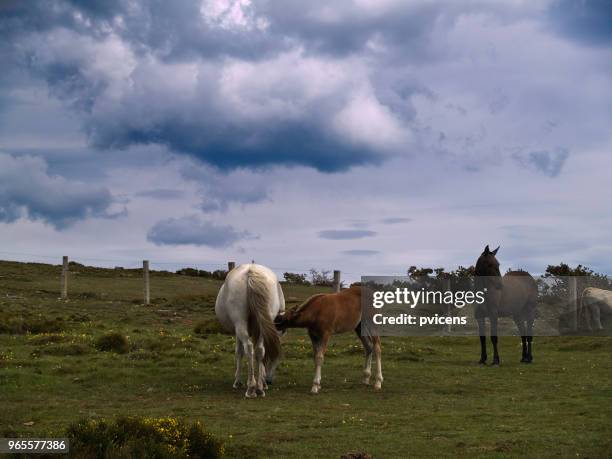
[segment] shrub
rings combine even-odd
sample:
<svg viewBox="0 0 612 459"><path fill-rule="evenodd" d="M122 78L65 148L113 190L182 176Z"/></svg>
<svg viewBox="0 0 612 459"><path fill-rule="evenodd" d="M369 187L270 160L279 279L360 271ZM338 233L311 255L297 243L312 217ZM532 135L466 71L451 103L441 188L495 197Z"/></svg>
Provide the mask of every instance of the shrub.
<svg viewBox="0 0 612 459"><path fill-rule="evenodd" d="M292 284L301 285L310 285L310 283L307 279L307 275L306 274L302 274L286 272L284 274L284 278L285 282Z"/></svg>
<svg viewBox="0 0 612 459"><path fill-rule="evenodd" d="M333 286L333 279L330 275L330 271L326 270L318 271L313 268L310 270L311 284L317 286Z"/></svg>
<svg viewBox="0 0 612 459"><path fill-rule="evenodd" d="M117 332L112 332L101 336L101 337L96 340L95 345L96 348L101 351L109 351L119 353L121 354L129 352L130 346L127 337Z"/></svg>
<svg viewBox="0 0 612 459"><path fill-rule="evenodd" d="M224 280L228 272L224 270L218 270L212 271L200 270L192 268L183 268L176 271L176 274L180 275L196 277L201 277L214 279L219 280Z"/></svg>
<svg viewBox="0 0 612 459"><path fill-rule="evenodd" d="M70 441L71 455L75 457L82 457L102 459L113 458L218 458L224 455L224 445L210 433L206 431L200 422L188 425L181 420L174 418L119 417L112 421L102 420L83 420L69 426L66 434Z"/></svg>

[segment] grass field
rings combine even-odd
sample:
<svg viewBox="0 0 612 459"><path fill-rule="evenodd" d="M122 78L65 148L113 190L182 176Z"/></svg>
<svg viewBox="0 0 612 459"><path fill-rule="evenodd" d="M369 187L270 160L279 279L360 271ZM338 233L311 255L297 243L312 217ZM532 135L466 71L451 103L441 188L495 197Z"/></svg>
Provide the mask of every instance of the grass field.
<svg viewBox="0 0 612 459"><path fill-rule="evenodd" d="M535 338L534 365L520 365L520 339L512 337L500 338L501 368L477 367L479 348L476 338L383 338L383 390L377 393L361 384L362 349L355 335L335 336L325 358L321 395L309 395L313 374L310 343L303 330L290 330L283 340L285 358L265 399L246 400L242 391L232 390L234 338L217 333L213 307L220 282L200 278L152 273L152 306L141 305L142 282L138 272L75 267L71 275L68 302L58 300L60 266L0 262L0 436L30 436L59 431L80 418L112 417L119 414L183 417L187 420L202 420L212 432L225 441L229 457L337 457L350 451L365 451L377 458L418 456L427 457L464 456L511 457L612 457L612 338ZM114 330L129 336L130 351L123 354L98 351L94 345L97 337ZM319 290L311 287L283 286L289 308Z"/></svg>

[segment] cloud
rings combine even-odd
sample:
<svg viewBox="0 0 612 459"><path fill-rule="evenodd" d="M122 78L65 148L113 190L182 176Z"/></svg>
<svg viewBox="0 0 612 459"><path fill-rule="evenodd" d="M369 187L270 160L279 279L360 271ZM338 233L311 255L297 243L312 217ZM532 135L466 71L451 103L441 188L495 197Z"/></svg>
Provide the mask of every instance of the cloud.
<svg viewBox="0 0 612 459"><path fill-rule="evenodd" d="M231 169L243 166L256 167L271 165L304 165L328 172L342 171L356 165L381 163L385 156L399 153L411 139L411 128L377 98L368 82L364 64L357 61L329 61L304 55L299 48L253 62L229 59L220 62L195 59L188 61L165 61L151 53L138 54L117 34L110 34L98 40L66 29L53 29L47 33L27 35L20 46L28 57L28 67L34 74L45 80L54 95L79 112L91 144L100 149L126 148L133 145L161 144L176 152L190 155L222 169Z"/></svg>
<svg viewBox="0 0 612 459"><path fill-rule="evenodd" d="M407 223L412 221L412 218L404 217L388 217L390 218L385 218L380 221L384 224L392 225L395 224Z"/></svg>
<svg viewBox="0 0 612 459"><path fill-rule="evenodd" d="M355 229L353 230L323 230L318 233L319 238L325 239L338 240L353 239L357 239L375 236L377 233L373 231L367 230L361 230Z"/></svg>
<svg viewBox="0 0 612 459"><path fill-rule="evenodd" d="M612 44L612 4L607 0L556 0L550 6L548 12L550 21L554 30L565 36L585 44L595 46L607 46Z"/></svg>
<svg viewBox="0 0 612 459"><path fill-rule="evenodd" d="M540 130L551 112L563 114L557 140L575 151L574 141L597 143L604 129L582 121L588 110L604 124L610 117L604 102L608 69L573 74L571 69L589 66L592 56L582 55L540 26L548 21L560 26L574 17L562 0L547 9L548 2L427 1L367 0L328 2L237 0L187 0L178 4L147 1L76 2L57 0L52 8L22 6L16 1L0 11L0 29L8 39L0 52L13 67L17 61L28 74L47 83L51 93L77 112L92 147L107 150L154 144L199 159L222 170L261 169L270 166L308 166L324 172L341 172L357 166L379 165L396 156L437 154L466 164L460 166L474 171L517 149L517 137L528 151L551 150L554 139ZM608 15L605 2L589 1L569 9L595 21ZM249 193L232 200L211 196L201 205L204 211L225 210L230 202L258 195ZM589 74L597 84L583 83L591 89L578 92L572 90L582 75ZM528 55L515 53L517 47L530 47ZM520 71L526 64L532 73Z"/></svg>
<svg viewBox="0 0 612 459"><path fill-rule="evenodd" d="M558 148L553 151L533 151L525 155L517 154L514 155L515 160L522 166L539 172L552 178L557 177L560 173L569 155L568 149L563 148Z"/></svg>
<svg viewBox="0 0 612 459"><path fill-rule="evenodd" d="M180 171L183 177L198 184L199 188L198 193L201 197L200 209L205 213L216 212L226 212L231 204L237 203L242 205L253 204L270 199L268 185L266 177L243 168L227 172L220 171L197 162L189 161Z"/></svg>
<svg viewBox="0 0 612 459"><path fill-rule="evenodd" d="M379 254L380 252L376 250L359 249L356 249L352 250L347 250L342 252L343 254L351 256L371 256Z"/></svg>
<svg viewBox="0 0 612 459"><path fill-rule="evenodd" d="M162 188L158 189L154 189L142 191L135 193L135 196L142 197L146 197L161 200L177 200L182 198L186 195L183 191L174 189L165 189Z"/></svg>
<svg viewBox="0 0 612 459"><path fill-rule="evenodd" d="M157 222L149 231L147 235L147 240L157 245L189 245L206 246L214 248L223 248L228 247L241 240L254 238L248 231L238 231L231 226L227 225L219 225L209 221L203 220L196 215L190 215L179 218L170 218Z"/></svg>
<svg viewBox="0 0 612 459"><path fill-rule="evenodd" d="M69 181L59 175L49 175L47 163L41 157L27 156L16 156L0 153L0 222L11 223L21 218L32 220L40 220L53 226L59 230L67 228L78 221L93 217L102 218L113 218L125 214L126 210L112 213L111 207L116 201L108 189L74 181Z"/></svg>

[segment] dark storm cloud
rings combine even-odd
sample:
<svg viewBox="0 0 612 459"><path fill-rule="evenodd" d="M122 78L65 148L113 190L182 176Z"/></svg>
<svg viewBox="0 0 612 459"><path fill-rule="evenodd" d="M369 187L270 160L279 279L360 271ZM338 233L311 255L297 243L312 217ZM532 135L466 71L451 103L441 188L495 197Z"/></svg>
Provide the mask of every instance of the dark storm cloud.
<svg viewBox="0 0 612 459"><path fill-rule="evenodd" d="M179 218L171 218L159 221L150 229L147 235L147 240L157 245L188 245L207 246L215 248L222 248L230 246L241 240L253 238L251 234L245 231L238 231L231 226L227 225L219 225L209 221L203 220L199 217L195 215L192 215Z"/></svg>
<svg viewBox="0 0 612 459"><path fill-rule="evenodd" d="M271 165L307 165L326 172L343 171L354 165L378 164L382 161L377 152L370 148L351 145L326 132L325 127L313 121L304 119L300 122L279 121L273 126L266 126L256 123L237 126L227 120L221 124L218 120L203 125L172 116L171 111L148 128L136 128L127 124L117 125L111 120L99 119L89 125L92 140L95 146L105 149L116 148L125 148L131 145L155 142L162 144L175 151L186 153L222 169L230 170L241 166L260 167Z"/></svg>
<svg viewBox="0 0 612 459"><path fill-rule="evenodd" d="M337 2L193 0L174 2L113 0L108 2L57 1L51 2L4 2L0 10L0 30L7 39L0 46L0 53L12 67L19 65L48 85L51 94L76 111L92 146L103 150L128 149L136 145L161 145L226 170L284 165L304 165L326 172L344 171L358 165L380 164L390 157L413 154L420 145L427 154L434 150L465 157L477 149L503 151L498 145L484 145L485 138L497 139L490 119L478 119L478 104L462 110L466 125L448 121L463 131L474 129L468 125L492 126L491 131L473 136L449 132L447 143L433 147L426 137L446 130L443 125L448 113L439 107L460 107L465 94L443 94L448 66L427 75L428 65L460 64L465 59L500 63L502 35L490 35L491 47L483 54L470 35L495 30L503 32L514 24L539 22L547 17L565 31L574 16L563 11L575 12L581 29L594 30L601 38L610 30L596 21L609 14L603 2L580 2L581 7L566 8L566 1L556 2L542 20L542 7L525 2L387 1L341 0ZM512 108L512 91L487 100L487 115L500 117ZM202 210L225 210L229 201L212 196L203 202ZM423 97L434 112L417 114L414 98ZM458 86L471 81L479 88L480 75L457 74ZM433 120L431 126L418 126L419 119ZM264 193L255 193L247 197L259 201ZM507 74L506 70L487 79L496 80Z"/></svg>
<svg viewBox="0 0 612 459"><path fill-rule="evenodd" d="M149 51L165 59L183 59L195 56L214 57L229 55L244 57L254 57L282 48L282 42L256 30L232 30L222 26L223 12L212 17L210 23L199 21L206 12L205 4L199 1L189 0L178 2L161 2L145 0L134 2L125 0L95 1L58 0L33 2L7 1L0 4L0 29L5 35L14 37L31 32L43 33L58 27L74 30L85 35L101 38L111 33L119 35L141 53Z"/></svg>
<svg viewBox="0 0 612 459"><path fill-rule="evenodd" d="M22 218L33 220L40 220L53 226L57 229L64 229L78 221L91 217L112 218L124 214L125 211L113 214L110 209L115 200L107 188L91 186L84 183L67 181L64 177L49 175L46 163L40 158L28 156L18 157L0 153L0 222L10 223Z"/></svg>
<svg viewBox="0 0 612 459"><path fill-rule="evenodd" d="M47 83L52 94L79 112L92 145L101 149L119 149L141 144L159 144L198 158L223 169L277 165L304 165L328 172L343 171L355 165L380 164L387 154L406 149L410 128L407 124L415 114L408 97L420 88L418 82L377 75L370 83L350 64L318 58L316 54L329 54L342 58L367 49L372 39L382 40L386 46L401 44L402 50L424 50L434 21L459 14L460 9L425 3L406 8L398 5L379 11L369 5L357 5L344 1L330 7L318 2L252 2L232 3L216 1L155 2L151 1L130 2L117 0L110 2L57 1L36 3L31 10L19 2L7 3L0 12L0 30L5 31L22 65ZM221 93L223 84L234 81L249 62L262 63L246 81L266 80L269 69L279 69L268 87L253 87L251 83L231 89L234 102ZM378 138L372 133L363 138L362 119L374 113L380 119L373 129L384 126ZM305 72L311 70L313 77L336 73L329 81L312 79ZM295 53L295 62L281 58L286 53ZM241 118L245 104L249 104L252 112ZM298 65L310 56L317 62ZM331 84L339 85L335 88L324 89Z"/></svg>
<svg viewBox="0 0 612 459"><path fill-rule="evenodd" d="M375 236L377 233L373 231L367 230L361 230L355 229L353 230L323 230L318 233L319 238L325 239L338 240L344 240L357 239Z"/></svg>
<svg viewBox="0 0 612 459"><path fill-rule="evenodd" d="M588 45L605 46L612 44L612 3L608 0L557 0L550 5L549 12L549 18L554 29L561 34L570 38Z"/></svg>
<svg viewBox="0 0 612 459"><path fill-rule="evenodd" d="M385 11L384 6L378 10L374 4L371 9L356 6L354 2L341 0L332 5L324 1L315 1L305 2L297 0L285 0L281 1L256 1L257 10L262 12L269 20L272 33L282 36L289 36L302 43L312 52L336 55L345 55L363 50L374 37L386 45L402 46L406 53L414 55L429 49L425 38L433 31L433 23L443 15L444 10L439 4L415 3L407 8L398 4Z"/></svg>

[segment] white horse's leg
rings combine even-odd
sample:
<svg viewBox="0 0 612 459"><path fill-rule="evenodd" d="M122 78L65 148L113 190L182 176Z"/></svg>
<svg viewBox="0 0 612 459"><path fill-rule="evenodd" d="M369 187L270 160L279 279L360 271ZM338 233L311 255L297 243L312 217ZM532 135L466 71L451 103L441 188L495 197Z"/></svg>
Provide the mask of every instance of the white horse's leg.
<svg viewBox="0 0 612 459"><path fill-rule="evenodd" d="M373 348L370 337L362 336L358 333L359 338L364 346L365 356L365 360L363 372L364 377L363 384L368 385L370 384Z"/></svg>
<svg viewBox="0 0 612 459"><path fill-rule="evenodd" d="M382 386L383 378L382 372L381 353L381 348L380 337L376 336L371 338L374 344L374 352L376 356L377 371L376 376L374 387L375 390L380 390Z"/></svg>
<svg viewBox="0 0 612 459"><path fill-rule="evenodd" d="M236 336L235 360L236 366L235 379L233 384L233 388L237 389L243 386L243 384L241 380L242 360L244 354L244 350L243 345L240 339Z"/></svg>
<svg viewBox="0 0 612 459"><path fill-rule="evenodd" d="M247 389L245 395L248 398L253 398L257 396L256 391L256 382L254 372L254 347L245 328L238 331L237 329L237 337L241 342L243 346L243 351L246 356L248 372L247 383Z"/></svg>
<svg viewBox="0 0 612 459"><path fill-rule="evenodd" d="M311 389L311 394L318 394L321 388L321 372L324 359L324 355L329 337L325 336L322 338L315 337L311 335L311 339L313 347L313 353L315 365L315 376L313 381L313 385Z"/></svg>
<svg viewBox="0 0 612 459"><path fill-rule="evenodd" d="M590 308L591 310L591 315L593 319L595 326L596 330L603 330L603 327L601 323L600 305L598 304L593 303Z"/></svg>
<svg viewBox="0 0 612 459"><path fill-rule="evenodd" d="M260 337L255 348L255 354L256 364L258 369L257 380L257 385L256 392L258 396L265 397L265 393L264 391L267 387L265 380L266 375L266 371L264 363L265 350L262 337Z"/></svg>

